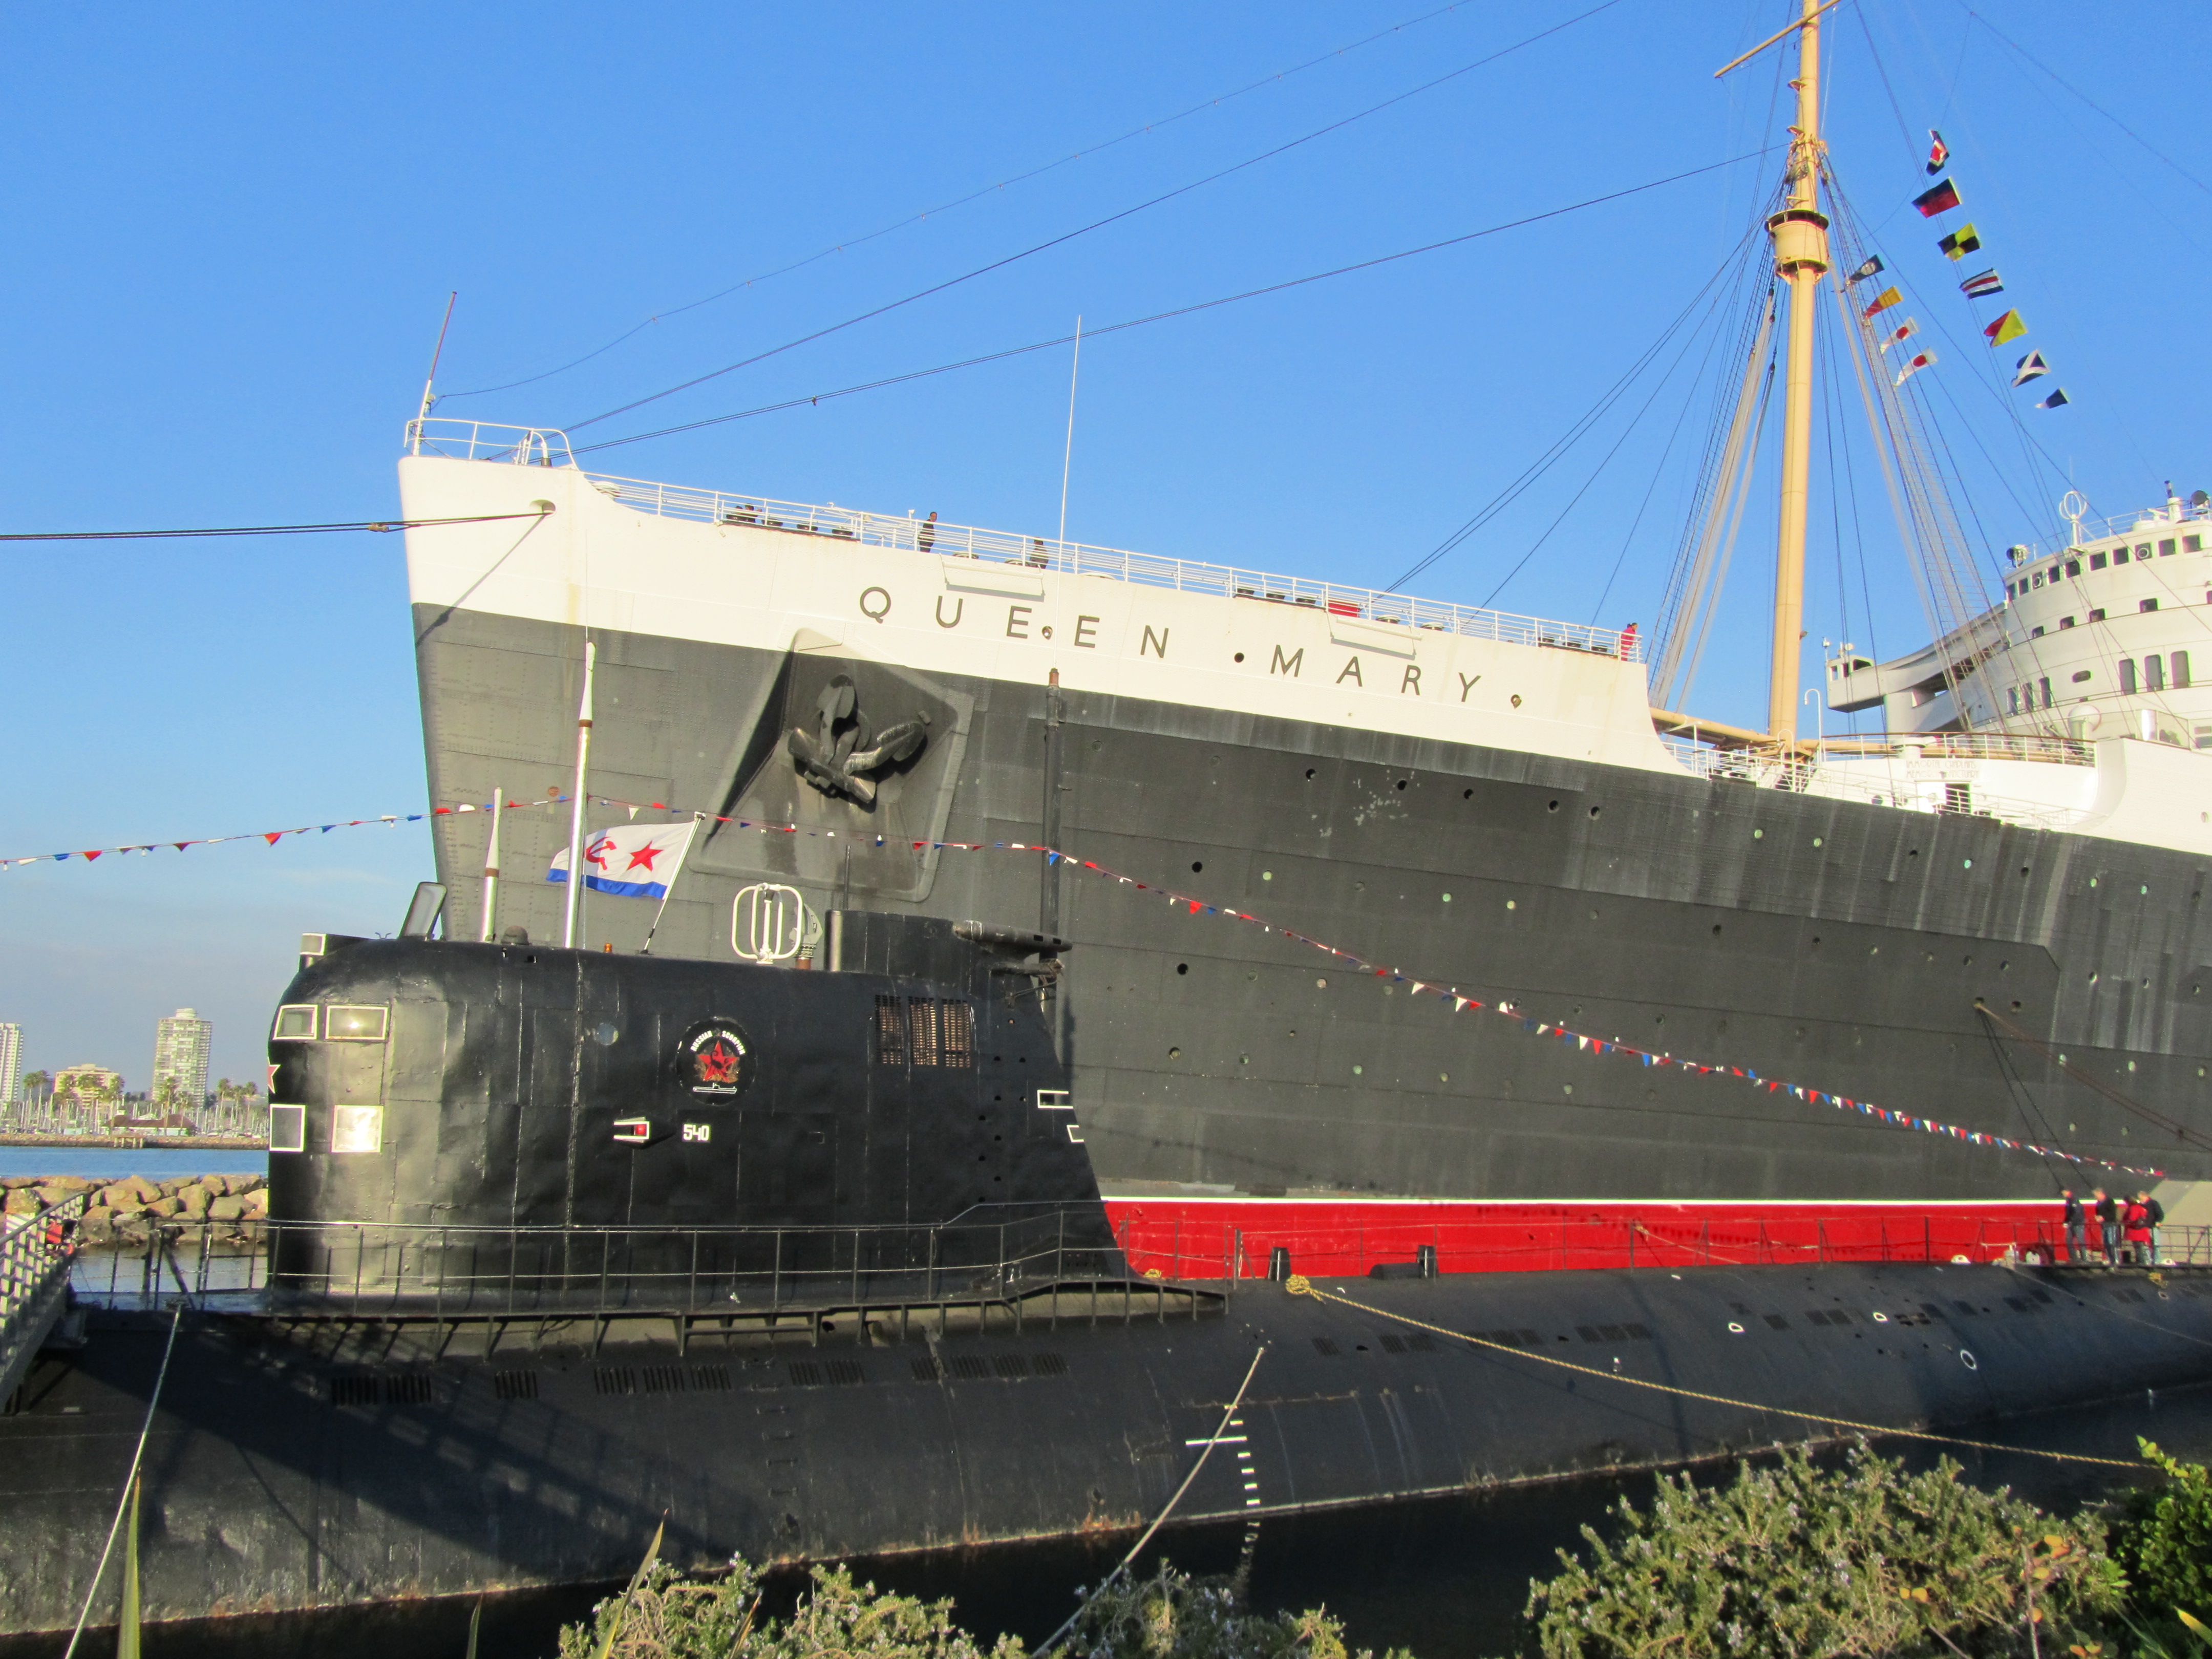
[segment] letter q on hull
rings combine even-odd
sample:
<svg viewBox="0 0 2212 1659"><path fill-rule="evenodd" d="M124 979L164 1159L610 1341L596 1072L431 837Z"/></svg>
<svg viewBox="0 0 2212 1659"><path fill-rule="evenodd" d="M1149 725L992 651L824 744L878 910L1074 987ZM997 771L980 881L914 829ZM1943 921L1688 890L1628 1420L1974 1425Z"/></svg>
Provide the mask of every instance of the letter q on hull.
<svg viewBox="0 0 2212 1659"><path fill-rule="evenodd" d="M746 886L736 895L732 907L731 944L734 953L748 961L763 963L793 960L820 938L822 924L795 889L784 884L760 883Z"/></svg>

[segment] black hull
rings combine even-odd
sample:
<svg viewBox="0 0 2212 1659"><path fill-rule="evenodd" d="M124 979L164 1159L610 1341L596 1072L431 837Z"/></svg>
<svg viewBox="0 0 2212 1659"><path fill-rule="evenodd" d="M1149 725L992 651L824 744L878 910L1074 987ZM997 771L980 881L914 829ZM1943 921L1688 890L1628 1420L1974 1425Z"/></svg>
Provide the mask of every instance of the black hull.
<svg viewBox="0 0 2212 1659"><path fill-rule="evenodd" d="M850 1309L723 1346L694 1328L687 1351L647 1328L506 1327L186 1317L147 1447L143 1553L147 1617L156 1620L619 1578L667 1514L667 1557L682 1564L811 1559L1135 1529L1161 1511L1264 1346L1240 1414L1176 1512L1180 1522L1244 1518L1472 1491L1536 1479L1684 1462L1839 1433L1801 1418L1629 1386L1610 1375L1889 1427L1959 1428L1999 1416L2203 1381L2212 1328L2212 1281L2183 1270L2160 1285L2135 1272L1832 1266L1668 1273L1491 1275L1340 1287L1403 1322L1249 1285L1231 1298L1138 1285L1034 1297L976 1331L973 1309L871 1309L862 1340ZM101 1315L74 1359L48 1358L0 1430L0 1501L8 1514L0 1632L66 1628L84 1600L163 1352L167 1317ZM1420 1326L1483 1332L1525 1346L1480 1350ZM94 1619L113 1618L112 1566ZM1532 1348L1607 1375L1542 1364Z"/></svg>
<svg viewBox="0 0 2212 1659"><path fill-rule="evenodd" d="M1014 851L913 853L912 840L1051 844L1600 1036L1751 1071L1943 1121L2196 1180L2212 1160L1990 1026L1978 998L2130 1099L2205 1134L2212 1003L2200 860L2153 848L1620 768L1095 695L1030 686L919 677L839 656L786 655L597 630L601 675L592 793L837 832L838 840L722 828L694 849L654 950L729 960L729 899L748 880L788 879L823 908L842 903L1053 930L1073 939L1056 1031L1100 1179L1435 1196L1775 1200L2045 1198L2083 1173L1698 1075L1586 1055L1350 971L1303 945ZM430 784L441 804L537 793L567 768L580 636L551 624L417 606ZM801 783L780 744L831 673L848 673L880 719L931 712L933 740L866 811ZM501 918L557 938L559 890L536 879L566 836L566 810L509 817ZM481 819L438 819L438 866L460 918L475 915ZM653 907L593 896L586 939L635 951Z"/></svg>

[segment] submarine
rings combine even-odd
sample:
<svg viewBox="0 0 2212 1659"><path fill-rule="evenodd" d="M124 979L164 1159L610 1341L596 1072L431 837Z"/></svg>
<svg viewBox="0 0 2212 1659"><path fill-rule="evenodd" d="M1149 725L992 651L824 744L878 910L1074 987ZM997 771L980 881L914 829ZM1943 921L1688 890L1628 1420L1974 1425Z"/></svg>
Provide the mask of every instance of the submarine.
<svg viewBox="0 0 2212 1659"><path fill-rule="evenodd" d="M1054 1005L1073 951L1058 938L984 924L840 909L815 963L712 963L440 937L417 915L392 939L310 935L271 1022L270 1214L265 1224L159 1223L131 1297L97 1298L36 1361L0 1421L0 1634L113 1620L121 1579L102 1546L135 1468L143 1616L161 1621L619 1579L665 1522L664 1557L682 1565L805 1562L1270 1517L1706 1460L1863 1433L1961 1434L1995 1419L2212 1380L2212 1273L1934 1261L1448 1273L1425 1251L1356 1279L1303 1274L1282 1250L1198 1278L1132 1271L1099 1197Z"/></svg>

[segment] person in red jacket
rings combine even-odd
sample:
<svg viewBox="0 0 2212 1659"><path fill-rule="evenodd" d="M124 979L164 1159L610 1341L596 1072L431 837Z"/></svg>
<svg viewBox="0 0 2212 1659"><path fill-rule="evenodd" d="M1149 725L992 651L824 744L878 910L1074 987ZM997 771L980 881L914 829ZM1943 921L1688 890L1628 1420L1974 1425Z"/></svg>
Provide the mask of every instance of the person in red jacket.
<svg viewBox="0 0 2212 1659"><path fill-rule="evenodd" d="M2140 1194L2125 1201L2124 1224L2128 1257L2134 1265L2150 1266L2151 1225L2147 1203L2143 1195Z"/></svg>

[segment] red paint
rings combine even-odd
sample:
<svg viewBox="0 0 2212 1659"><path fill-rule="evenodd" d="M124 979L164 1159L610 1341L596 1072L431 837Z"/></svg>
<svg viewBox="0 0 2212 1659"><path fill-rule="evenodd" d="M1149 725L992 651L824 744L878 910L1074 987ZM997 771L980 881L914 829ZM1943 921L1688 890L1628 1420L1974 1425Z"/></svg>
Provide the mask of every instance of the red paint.
<svg viewBox="0 0 2212 1659"><path fill-rule="evenodd" d="M1147 1197L1107 1200L1108 1215L1134 1271L1172 1278L1223 1279L1235 1251L1239 1278L1265 1278L1273 1247L1287 1247L1292 1270L1309 1276L1361 1277L1377 1263L1413 1261L1420 1246L1433 1246L1442 1273L1894 1261L1990 1261L2008 1252L2063 1250L2063 1218L2058 1201L1838 1204L1753 1202L1376 1200Z"/></svg>

